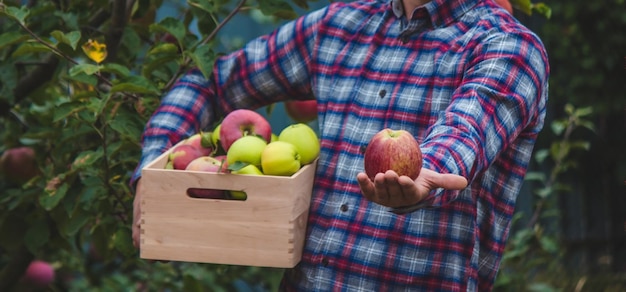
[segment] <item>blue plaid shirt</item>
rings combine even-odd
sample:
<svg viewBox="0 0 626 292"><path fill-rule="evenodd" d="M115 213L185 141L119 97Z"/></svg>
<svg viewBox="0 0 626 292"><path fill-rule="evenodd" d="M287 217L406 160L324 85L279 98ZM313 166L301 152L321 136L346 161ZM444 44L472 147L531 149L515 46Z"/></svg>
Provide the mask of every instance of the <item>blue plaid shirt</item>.
<svg viewBox="0 0 626 292"><path fill-rule="evenodd" d="M270 34L253 40L242 49L222 57L217 61L211 78L207 80L196 70L188 72L163 99L160 107L148 123L143 138L143 156L132 181L139 177L141 167L181 139L211 126L226 113L238 108L256 108L289 99L318 99L321 150L311 203L305 247L301 263L286 272L282 288L295 291L400 291L407 290L486 291L492 288L505 245L516 200L538 134L544 123L549 68L546 52L538 37L490 0L435 0L413 11L411 19L406 20L400 0L338 2L289 22ZM387 208L364 200L356 180L357 173L363 171L363 149L371 137L382 128L404 129L412 132L421 144L425 167L439 172L459 174L467 178L471 185L463 191L433 190L425 207L405 215L396 215Z"/></svg>

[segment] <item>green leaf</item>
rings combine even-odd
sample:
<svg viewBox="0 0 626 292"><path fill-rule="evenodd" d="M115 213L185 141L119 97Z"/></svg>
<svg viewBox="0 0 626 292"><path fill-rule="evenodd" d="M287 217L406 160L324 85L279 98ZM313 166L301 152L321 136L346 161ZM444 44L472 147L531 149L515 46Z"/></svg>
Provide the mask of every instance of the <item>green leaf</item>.
<svg viewBox="0 0 626 292"><path fill-rule="evenodd" d="M138 123L132 118L125 115L118 115L114 119L110 121L109 125L113 130L121 135L134 141L141 136L141 131L142 127L138 125Z"/></svg>
<svg viewBox="0 0 626 292"><path fill-rule="evenodd" d="M11 250L15 249L20 246L23 242L24 236L28 226L23 217L23 215L18 212L9 212L1 215L6 216L5 220L0 221L0 245L3 249L7 250Z"/></svg>
<svg viewBox="0 0 626 292"><path fill-rule="evenodd" d="M55 208L58 204L66 195L69 188L69 183L63 183L57 188L52 190L48 189L44 193L40 195L39 200L40 203L43 208L49 211Z"/></svg>
<svg viewBox="0 0 626 292"><path fill-rule="evenodd" d="M48 220L34 220L33 224L29 227L25 235L24 239L24 243L26 246L32 253L37 254L40 248L46 244L50 236L49 224Z"/></svg>
<svg viewBox="0 0 626 292"><path fill-rule="evenodd" d="M573 141L569 143L571 148L574 149L590 150L590 142L586 141Z"/></svg>
<svg viewBox="0 0 626 292"><path fill-rule="evenodd" d="M213 51L209 45L205 44L205 45L198 46L192 54L188 54L192 59L206 78L210 77L216 57L215 53Z"/></svg>
<svg viewBox="0 0 626 292"><path fill-rule="evenodd" d="M69 80L93 86L95 87L98 83L98 79L97 77L93 75L89 75L82 73L78 72L75 76L70 75L66 75L65 78Z"/></svg>
<svg viewBox="0 0 626 292"><path fill-rule="evenodd" d="M29 36L21 33L17 31L9 31L11 32L7 32L0 35L0 49L3 49L4 47L12 45L26 40L29 39Z"/></svg>
<svg viewBox="0 0 626 292"><path fill-rule="evenodd" d="M80 31L73 31L66 34L58 30L54 30L51 34L55 39L61 43L64 43L68 45L74 50L76 50L79 40L80 42L81 35Z"/></svg>
<svg viewBox="0 0 626 292"><path fill-rule="evenodd" d="M212 14L218 11L218 9L215 1L201 0L197 0L193 1L189 0L186 2L191 6L197 8L206 12L210 14Z"/></svg>
<svg viewBox="0 0 626 292"><path fill-rule="evenodd" d="M591 107L582 107L584 108L579 108L574 111L574 115L577 117L582 117L587 116L593 113L593 108Z"/></svg>
<svg viewBox="0 0 626 292"><path fill-rule="evenodd" d="M92 64L80 64L72 67L69 71L70 76L75 76L81 73L83 73L87 75L92 75L96 73L100 70L101 66Z"/></svg>
<svg viewBox="0 0 626 292"><path fill-rule="evenodd" d="M64 230L65 234L69 237L76 235L79 230L88 223L91 219L90 213L86 211L79 207L78 206L70 217L66 225Z"/></svg>
<svg viewBox="0 0 626 292"><path fill-rule="evenodd" d="M540 149L542 150L537 150L535 154L535 159L538 163L542 163L548 156L549 158L549 150L545 149Z"/></svg>
<svg viewBox="0 0 626 292"><path fill-rule="evenodd" d="M12 53L11 57L15 58L26 55L30 54L41 53L46 53L51 52L50 48L40 43L36 42L26 42L22 44Z"/></svg>
<svg viewBox="0 0 626 292"><path fill-rule="evenodd" d="M114 236L114 245L116 249L126 256L130 256L134 254L136 250L133 245L132 240L132 236L130 228L121 228L117 230Z"/></svg>
<svg viewBox="0 0 626 292"><path fill-rule="evenodd" d="M528 172L525 177L525 180L528 181L538 181L542 182L546 181L546 177L545 173L537 171L532 171L534 172Z"/></svg>
<svg viewBox="0 0 626 292"><path fill-rule="evenodd" d="M544 199L550 195L553 191L553 188L549 186L548 187L544 187L540 189L536 190L536 192L537 196L543 199Z"/></svg>
<svg viewBox="0 0 626 292"><path fill-rule="evenodd" d="M119 78L125 78L130 76L131 74L130 70L126 67L122 65L114 63L106 63L100 68L102 72L106 72L115 74Z"/></svg>
<svg viewBox="0 0 626 292"><path fill-rule="evenodd" d="M151 81L146 78L142 76L131 76L123 81L122 83L115 84L111 89L110 93L121 92L134 93L145 94L160 95L160 91L158 89Z"/></svg>
<svg viewBox="0 0 626 292"><path fill-rule="evenodd" d="M149 55L160 54L178 54L179 52L179 47L176 45L171 43L165 42L163 43L159 43L148 52Z"/></svg>
<svg viewBox="0 0 626 292"><path fill-rule="evenodd" d="M186 29L184 24L179 20L175 18L171 17L167 17L156 24L151 24L149 28L150 32L161 32L168 33L175 37L178 42L182 43L186 33Z"/></svg>
<svg viewBox="0 0 626 292"><path fill-rule="evenodd" d="M166 55L159 55L158 57L154 58L156 56L152 55L153 58L147 62L143 64L142 73L143 76L157 75L159 70L163 70L168 62L179 60L180 56L176 54L170 54ZM169 75L163 79L169 79Z"/></svg>
<svg viewBox="0 0 626 292"><path fill-rule="evenodd" d="M259 7L262 12L267 15L273 15L285 19L294 19L297 17L297 13L293 9L287 2L279 0L258 0Z"/></svg>
<svg viewBox="0 0 626 292"><path fill-rule="evenodd" d="M57 122L61 120L65 119L71 115L82 110L84 110L85 107L80 103L76 102L67 102L69 103L64 103L60 105L56 108L54 110L53 122Z"/></svg>
<svg viewBox="0 0 626 292"><path fill-rule="evenodd" d="M593 122L584 120L580 120L579 122L578 120L578 125L582 127L586 128L591 131L593 132L597 131L595 130L595 126Z"/></svg>
<svg viewBox="0 0 626 292"><path fill-rule="evenodd" d="M266 107L266 113L268 117L271 116L276 105L276 103L272 103L274 104L271 104L267 106Z"/></svg>
<svg viewBox="0 0 626 292"><path fill-rule="evenodd" d="M25 21L27 17L28 17L30 13L29 9L24 6L23 6L19 8L10 6L5 8L2 12L19 22L21 24L25 24Z"/></svg>
<svg viewBox="0 0 626 292"><path fill-rule="evenodd" d="M544 3L534 3L531 9L535 11L546 18L546 19L550 19L552 14L552 11L550 7Z"/></svg>
<svg viewBox="0 0 626 292"><path fill-rule="evenodd" d="M103 157L103 155L102 151L98 151L88 150L80 153L75 159L72 164L72 169L81 169L89 167L91 167L98 161Z"/></svg>
<svg viewBox="0 0 626 292"><path fill-rule="evenodd" d="M228 165L228 170L233 171L237 171L241 169L250 164L250 163L238 161L237 161L233 163Z"/></svg>
<svg viewBox="0 0 626 292"><path fill-rule="evenodd" d="M548 284L546 283L536 282L534 283L530 283L528 286L528 291L531 292L556 292L557 290Z"/></svg>
<svg viewBox="0 0 626 292"><path fill-rule="evenodd" d="M555 133L557 135L561 135L567 126L567 121L561 120L556 120L551 123L551 127L554 134Z"/></svg>

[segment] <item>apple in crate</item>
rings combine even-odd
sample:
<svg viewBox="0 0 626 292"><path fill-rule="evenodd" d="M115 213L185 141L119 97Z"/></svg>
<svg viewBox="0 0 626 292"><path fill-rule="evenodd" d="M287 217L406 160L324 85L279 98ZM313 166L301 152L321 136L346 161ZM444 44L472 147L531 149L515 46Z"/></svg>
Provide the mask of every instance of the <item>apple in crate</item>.
<svg viewBox="0 0 626 292"><path fill-rule="evenodd" d="M236 162L246 163L261 167L261 155L264 149L267 145L267 143L263 138L256 136L243 136L234 142L229 149L226 155L228 165L232 165Z"/></svg>
<svg viewBox="0 0 626 292"><path fill-rule="evenodd" d="M194 171L199 171L217 173L226 172L227 170L221 160L216 159L215 157L207 156L202 156L195 159L188 164L185 170Z"/></svg>
<svg viewBox="0 0 626 292"><path fill-rule="evenodd" d="M172 150L169 156L169 160L172 162L173 169L181 170L185 170L190 162L199 157L205 156L202 151L192 145L188 144L179 144Z"/></svg>
<svg viewBox="0 0 626 292"><path fill-rule="evenodd" d="M195 159L189 163L186 169L188 171L198 171L215 173L226 172L224 166L221 161L213 157L207 156L203 156ZM195 198L225 199L227 194L225 190L209 189L196 188L192 188L187 190L188 196Z"/></svg>
<svg viewBox="0 0 626 292"><path fill-rule="evenodd" d="M422 153L419 144L412 134L405 130L394 130L386 128L380 131L373 136L367 145L364 157L364 166L366 174L373 180L377 173L383 173L389 170L393 170L399 175L407 176L414 180L418 177L422 167Z"/></svg>
<svg viewBox="0 0 626 292"><path fill-rule="evenodd" d="M271 126L267 119L260 114L252 110L244 109L237 109L227 114L220 124L219 137L220 142L224 150L227 152L233 143L240 138L244 136L259 136L264 139L268 144L271 140Z"/></svg>
<svg viewBox="0 0 626 292"><path fill-rule="evenodd" d="M297 172L301 168L300 156L296 148L293 144L279 140L268 144L263 150L261 158L262 170L265 175L290 176Z"/></svg>
<svg viewBox="0 0 626 292"><path fill-rule="evenodd" d="M300 161L303 166L314 161L319 156L320 150L320 143L317 135L311 127L303 123L298 123L287 126L283 129L278 136L278 140L293 144L297 149L300 156Z"/></svg>
<svg viewBox="0 0 626 292"><path fill-rule="evenodd" d="M200 150L204 156L209 156L213 151L213 145L211 139L211 133L201 132L202 133L197 133L191 136L183 141L183 144L188 144L193 146Z"/></svg>
<svg viewBox="0 0 626 292"><path fill-rule="evenodd" d="M231 170L232 175L233 174L248 175L263 175L263 173L259 168L254 165L250 164L246 165L241 168L236 170ZM230 199L239 200L246 200L247 198L247 194L242 191L238 191L232 190L228 193L230 194Z"/></svg>

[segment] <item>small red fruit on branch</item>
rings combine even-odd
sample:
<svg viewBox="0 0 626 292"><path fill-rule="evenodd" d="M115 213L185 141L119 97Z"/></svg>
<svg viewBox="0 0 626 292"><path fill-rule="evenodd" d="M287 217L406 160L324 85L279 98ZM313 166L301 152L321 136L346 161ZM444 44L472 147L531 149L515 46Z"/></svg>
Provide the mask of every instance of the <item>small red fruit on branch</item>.
<svg viewBox="0 0 626 292"><path fill-rule="evenodd" d="M293 100L291 101L286 101L284 104L287 115L293 120L298 123L307 123L312 121L316 119L318 115L317 108L317 100L307 100L299 101Z"/></svg>
<svg viewBox="0 0 626 292"><path fill-rule="evenodd" d="M380 131L372 137L366 148L364 156L364 165L366 174L373 180L377 173L383 173L389 170L393 170L399 175L407 176L414 180L418 177L422 167L422 153L416 139L407 130L394 130L386 128Z"/></svg>
<svg viewBox="0 0 626 292"><path fill-rule="evenodd" d="M20 185L25 183L36 176L40 174L40 170L37 165L35 151L29 147L23 146L6 150L0 158L0 173L3 173L7 180Z"/></svg>

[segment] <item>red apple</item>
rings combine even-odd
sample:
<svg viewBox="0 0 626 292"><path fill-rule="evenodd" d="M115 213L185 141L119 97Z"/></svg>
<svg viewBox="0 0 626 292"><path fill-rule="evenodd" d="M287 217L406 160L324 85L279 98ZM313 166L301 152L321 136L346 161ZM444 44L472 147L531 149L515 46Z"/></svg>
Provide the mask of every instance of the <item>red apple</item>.
<svg viewBox="0 0 626 292"><path fill-rule="evenodd" d="M30 263L21 280L25 284L32 286L38 289L42 289L50 285L54 281L55 277L55 271L51 264L47 262L39 260L35 260Z"/></svg>
<svg viewBox="0 0 626 292"><path fill-rule="evenodd" d="M196 171L200 171L218 173L225 172L226 168L225 170L221 161L213 157L209 156L201 156L191 161L184 170Z"/></svg>
<svg viewBox="0 0 626 292"><path fill-rule="evenodd" d="M199 157L204 156L202 152L194 146L187 144L180 144L175 147L169 155L169 159L172 163L173 168L178 170L182 170L186 169L188 164L195 159Z"/></svg>
<svg viewBox="0 0 626 292"><path fill-rule="evenodd" d="M40 172L36 162L34 150L29 147L23 146L20 147L9 149L4 152L0 158L0 172L4 174L8 181L21 185L38 175Z"/></svg>
<svg viewBox="0 0 626 292"><path fill-rule="evenodd" d="M496 4L497 4L506 10L511 14L513 14L513 9L511 4L509 0L495 0Z"/></svg>
<svg viewBox="0 0 626 292"><path fill-rule="evenodd" d="M417 141L407 130L401 130L383 129L374 135L368 143L364 156L364 165L366 174L373 180L377 173L383 173L389 170L393 170L399 175L404 175L409 177L414 180L418 177L423 163L421 150Z"/></svg>
<svg viewBox="0 0 626 292"><path fill-rule="evenodd" d="M203 154L203 155L208 156L213 152L213 147L211 139L211 133L210 133L200 132L202 133L197 133L191 136L183 141L183 144L188 144L193 146L199 149Z"/></svg>
<svg viewBox="0 0 626 292"><path fill-rule="evenodd" d="M238 109L231 112L225 116L220 125L220 135L219 139L223 149L227 152L232 144L238 139L244 136L253 135L261 137L268 143L271 141L271 126L267 119L260 114L252 110L244 109Z"/></svg>
<svg viewBox="0 0 626 292"><path fill-rule="evenodd" d="M211 199L227 199L229 194L228 191L224 190L211 189L197 188L191 188L187 189L187 196L194 198Z"/></svg>
<svg viewBox="0 0 626 292"><path fill-rule="evenodd" d="M288 101L284 102L285 109L288 116L293 120L298 123L307 123L312 121L316 119L318 115L317 108L317 100L305 100L303 101Z"/></svg>

